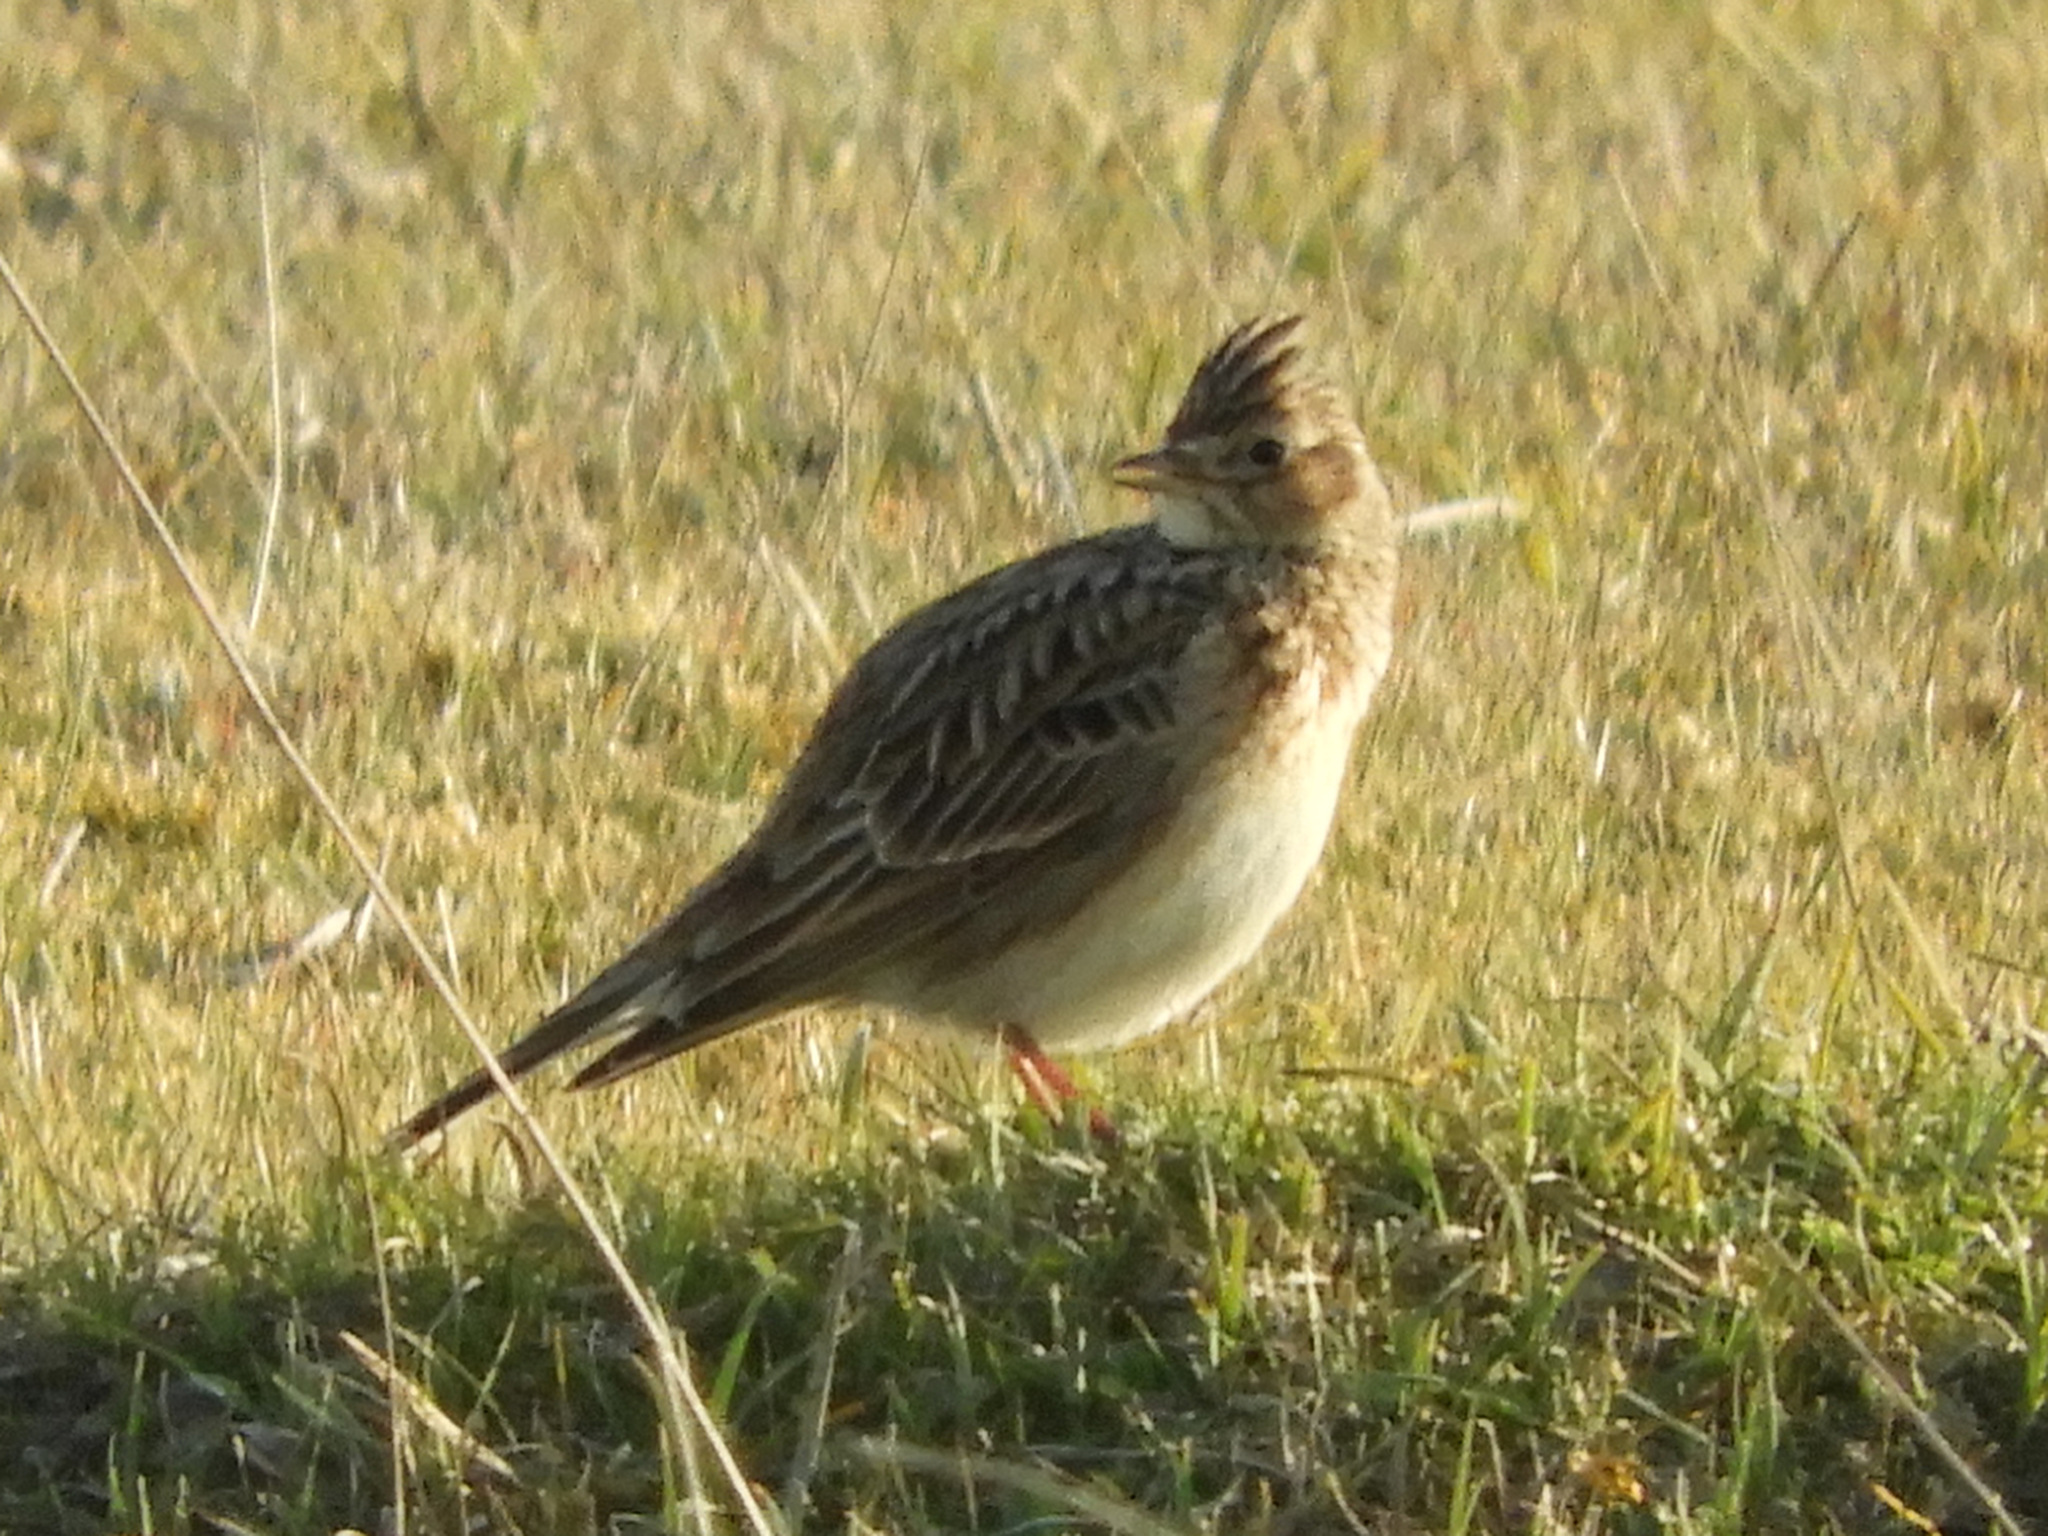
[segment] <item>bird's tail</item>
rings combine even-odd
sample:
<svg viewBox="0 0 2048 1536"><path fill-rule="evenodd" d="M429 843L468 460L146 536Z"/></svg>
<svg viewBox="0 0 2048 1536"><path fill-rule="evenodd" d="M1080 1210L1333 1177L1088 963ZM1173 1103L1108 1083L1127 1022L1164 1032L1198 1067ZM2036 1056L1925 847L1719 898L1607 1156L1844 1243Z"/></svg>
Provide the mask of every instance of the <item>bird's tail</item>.
<svg viewBox="0 0 2048 1536"><path fill-rule="evenodd" d="M610 1037L648 1010L641 1005L663 980L665 968L643 952L624 956L497 1057L505 1075L516 1080L564 1052ZM497 1084L488 1072L480 1068L388 1134L385 1145L395 1152L408 1149L496 1092Z"/></svg>

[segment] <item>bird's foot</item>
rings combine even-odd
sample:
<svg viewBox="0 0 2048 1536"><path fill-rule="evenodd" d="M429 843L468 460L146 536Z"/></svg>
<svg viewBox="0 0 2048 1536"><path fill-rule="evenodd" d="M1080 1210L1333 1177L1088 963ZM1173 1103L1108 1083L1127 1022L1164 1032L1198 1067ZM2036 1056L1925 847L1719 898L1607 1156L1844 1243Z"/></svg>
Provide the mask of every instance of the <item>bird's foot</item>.
<svg viewBox="0 0 2048 1536"><path fill-rule="evenodd" d="M1031 1100L1054 1122L1064 1121L1068 1105L1079 1101L1086 1104L1090 1138L1104 1147L1118 1146L1122 1135L1102 1107L1088 1101L1065 1069L1049 1057L1027 1031L1008 1025L1000 1036L1009 1053L1011 1063Z"/></svg>

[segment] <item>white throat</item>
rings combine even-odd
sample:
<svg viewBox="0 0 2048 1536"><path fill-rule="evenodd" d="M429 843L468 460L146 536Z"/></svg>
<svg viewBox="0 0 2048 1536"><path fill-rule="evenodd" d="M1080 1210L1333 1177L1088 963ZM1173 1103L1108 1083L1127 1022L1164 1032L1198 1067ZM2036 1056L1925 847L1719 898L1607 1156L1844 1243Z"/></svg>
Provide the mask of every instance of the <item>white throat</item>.
<svg viewBox="0 0 2048 1536"><path fill-rule="evenodd" d="M1217 514L1199 498L1170 494L1156 494L1154 524L1163 538L1179 548L1214 548L1229 541Z"/></svg>

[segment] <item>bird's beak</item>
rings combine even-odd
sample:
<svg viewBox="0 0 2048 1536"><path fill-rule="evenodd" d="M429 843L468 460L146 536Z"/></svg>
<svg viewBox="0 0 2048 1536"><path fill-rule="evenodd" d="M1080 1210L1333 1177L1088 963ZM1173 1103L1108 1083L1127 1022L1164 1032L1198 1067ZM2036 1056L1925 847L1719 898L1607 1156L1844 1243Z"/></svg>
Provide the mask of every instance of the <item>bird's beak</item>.
<svg viewBox="0 0 2048 1536"><path fill-rule="evenodd" d="M1118 486L1153 494L1183 491L1197 477L1195 460L1184 448L1171 443L1147 452L1127 457L1115 463L1110 470L1112 478Z"/></svg>

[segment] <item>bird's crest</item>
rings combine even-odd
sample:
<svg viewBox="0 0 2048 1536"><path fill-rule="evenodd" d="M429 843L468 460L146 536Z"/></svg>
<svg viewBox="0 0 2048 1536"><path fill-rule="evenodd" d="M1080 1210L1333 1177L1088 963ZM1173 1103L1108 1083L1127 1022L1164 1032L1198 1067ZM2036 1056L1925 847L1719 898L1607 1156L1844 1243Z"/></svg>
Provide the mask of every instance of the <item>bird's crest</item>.
<svg viewBox="0 0 2048 1536"><path fill-rule="evenodd" d="M1283 416L1307 403L1307 396L1327 393L1327 387L1302 363L1300 350L1291 340L1303 321L1299 315L1250 321L1232 331L1198 367L1165 436L1170 444L1202 437L1228 435L1257 420Z"/></svg>

